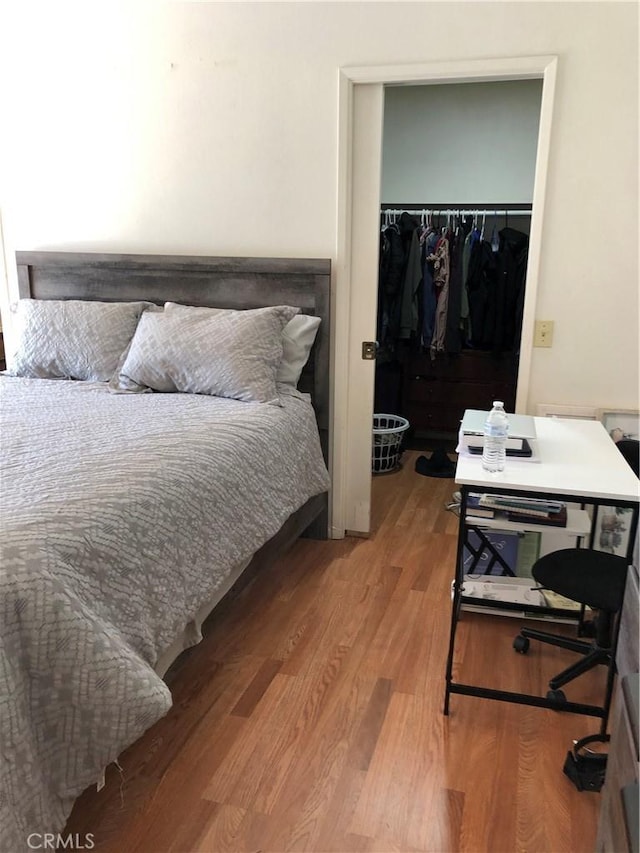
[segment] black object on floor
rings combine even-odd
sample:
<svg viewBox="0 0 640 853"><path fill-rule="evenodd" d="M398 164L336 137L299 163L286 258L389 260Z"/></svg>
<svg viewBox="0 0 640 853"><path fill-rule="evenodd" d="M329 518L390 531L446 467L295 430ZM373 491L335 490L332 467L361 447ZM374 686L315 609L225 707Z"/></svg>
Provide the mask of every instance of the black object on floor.
<svg viewBox="0 0 640 853"><path fill-rule="evenodd" d="M439 448L433 451L430 457L422 456L418 457L415 464L415 471L420 474L426 476L442 478L453 478L455 475L455 463L450 460L443 449Z"/></svg>
<svg viewBox="0 0 640 853"><path fill-rule="evenodd" d="M610 739L609 735L590 735L574 742L574 746L567 754L563 770L579 791L590 791L597 792L601 790L605 779L608 754L595 752L589 749L589 744L597 742L602 743L608 743Z"/></svg>

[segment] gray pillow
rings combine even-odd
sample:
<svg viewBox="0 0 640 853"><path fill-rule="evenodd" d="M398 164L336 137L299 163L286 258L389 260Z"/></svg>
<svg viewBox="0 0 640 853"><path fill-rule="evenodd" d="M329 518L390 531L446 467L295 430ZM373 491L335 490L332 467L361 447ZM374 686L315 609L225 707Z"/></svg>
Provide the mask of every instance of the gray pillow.
<svg viewBox="0 0 640 853"><path fill-rule="evenodd" d="M18 344L7 371L10 375L37 378L62 378L93 381L108 381L116 371L120 357L132 339L141 314L150 303L142 302L111 303L94 301L21 299L17 305L15 322Z"/></svg>
<svg viewBox="0 0 640 853"><path fill-rule="evenodd" d="M276 372L282 356L282 329L300 309L287 306L276 306L239 312L206 313L196 310L145 314L141 319L120 372L120 383L132 382L158 391L194 393L225 397L250 402L276 402L278 398L276 387Z"/></svg>
<svg viewBox="0 0 640 853"><path fill-rule="evenodd" d="M300 313L292 318L284 327L282 335L283 354L276 375L276 383L284 383L297 387L302 371L308 360L321 322L321 318ZM166 312L186 311L212 315L230 311L231 309L186 306L179 303L166 302L164 307Z"/></svg>

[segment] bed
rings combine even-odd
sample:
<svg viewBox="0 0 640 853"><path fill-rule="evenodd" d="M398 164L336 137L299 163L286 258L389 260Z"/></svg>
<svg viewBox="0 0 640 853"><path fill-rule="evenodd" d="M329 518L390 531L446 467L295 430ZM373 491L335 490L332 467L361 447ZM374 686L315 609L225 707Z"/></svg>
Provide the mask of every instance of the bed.
<svg viewBox="0 0 640 853"><path fill-rule="evenodd" d="M140 304L133 337L118 362L118 382L2 375L2 569L0 573L0 738L3 762L0 768L0 846L4 849L28 849L28 833L61 832L76 796L100 777L102 770L171 707L171 695L161 677L181 650L199 641L201 622L225 593L260 570L301 534L324 538L327 532L329 379L329 261L317 260L182 257L31 252L17 254L19 293L48 318L56 305L72 309L79 299L88 311L121 311ZM130 369L143 330L163 329L164 338L154 338L153 360L164 367L175 347L191 357L201 344L191 346L182 321L209 324L202 363L211 339L219 348L232 335L232 374L239 359L252 359L282 328L283 342L295 311L282 306L294 306L303 316L321 318L309 359L296 382L279 381L274 399L227 395L198 387L194 393L153 393Z"/></svg>

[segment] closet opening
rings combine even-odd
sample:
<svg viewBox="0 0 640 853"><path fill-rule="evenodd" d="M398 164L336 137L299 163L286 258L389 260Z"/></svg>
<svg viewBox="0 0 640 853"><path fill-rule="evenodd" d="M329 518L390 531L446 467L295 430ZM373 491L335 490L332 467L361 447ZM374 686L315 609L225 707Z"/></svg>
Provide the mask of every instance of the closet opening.
<svg viewBox="0 0 640 853"><path fill-rule="evenodd" d="M557 55L441 61L406 65L341 67L339 75L338 201L334 304L335 317L334 364L347 367L333 372L334 421L341 427L333 431L331 523L332 536L339 538L347 533L366 534L371 530L372 455L371 450L372 416L374 412L375 361L363 354L363 343L376 341L377 298L382 204L416 205L427 210L466 205L471 208L531 202L532 212L527 276L515 408L520 413L528 411L533 354L534 323L541 264L544 212L553 123ZM388 168L383 168L383 125L386 148L390 137L389 103L393 92L438 91L441 99L453 90L478 85L501 88L528 81L537 86L534 125L540 125L538 132L522 133L528 122L519 120L520 93L508 101L513 120L498 142L528 138L535 164L533 193L527 197L501 192L489 197L474 186L473 194L458 194L458 184L441 189L436 182L437 177L484 176L485 167L474 166L477 151L485 151L486 172L493 175L510 159L498 145L494 155L480 131L474 140L466 127L450 144L438 145L424 135L445 124L438 108L428 113L429 127L396 134L399 154L394 160L399 172L409 173L409 182L387 194ZM432 161L431 182L426 188L415 180L425 172L407 170L402 159L408 160L413 148L419 151L421 164ZM477 99L453 111L462 120L473 117L475 122L480 112L490 119L493 107Z"/></svg>
<svg viewBox="0 0 640 853"><path fill-rule="evenodd" d="M375 371L374 412L396 413L410 421L403 448L421 451L454 451L460 421L466 408L489 409L494 398L503 400L507 411L515 411L542 91L542 79L384 86L377 327L378 350Z"/></svg>

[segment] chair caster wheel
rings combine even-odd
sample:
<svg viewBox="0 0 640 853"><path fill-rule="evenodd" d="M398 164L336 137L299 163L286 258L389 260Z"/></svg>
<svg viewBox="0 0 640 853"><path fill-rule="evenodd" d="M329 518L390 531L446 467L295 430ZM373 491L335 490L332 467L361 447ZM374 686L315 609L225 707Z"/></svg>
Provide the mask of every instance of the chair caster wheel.
<svg viewBox="0 0 640 853"><path fill-rule="evenodd" d="M552 690L547 691L546 697L549 701L553 702L559 705L565 704L567 701L566 696L561 689Z"/></svg>
<svg viewBox="0 0 640 853"><path fill-rule="evenodd" d="M524 654L528 652L530 644L529 638L518 635L513 641L513 649L519 653Z"/></svg>

